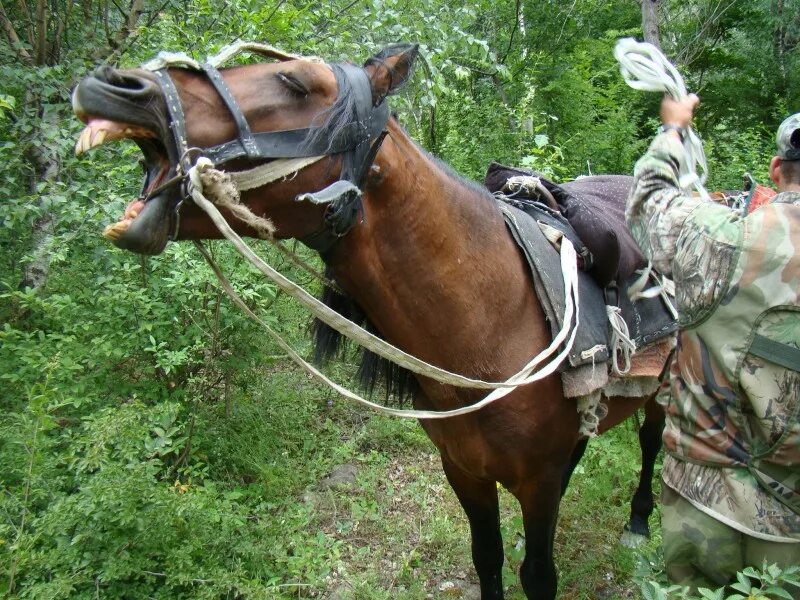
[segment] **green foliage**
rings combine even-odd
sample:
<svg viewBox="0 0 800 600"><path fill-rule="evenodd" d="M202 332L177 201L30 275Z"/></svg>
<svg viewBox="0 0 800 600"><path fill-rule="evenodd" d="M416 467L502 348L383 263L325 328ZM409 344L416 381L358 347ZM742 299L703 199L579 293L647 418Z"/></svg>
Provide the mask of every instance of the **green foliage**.
<svg viewBox="0 0 800 600"><path fill-rule="evenodd" d="M145 260L114 250L98 236L104 226L117 219L140 186L137 148L125 145L97 151L90 160L75 158L71 149L82 126L71 114L70 91L76 80L103 60L134 67L162 50L183 51L202 59L236 38L262 40L291 51L360 63L384 44L403 40L421 43L421 61L413 82L391 104L416 139L470 177L481 179L490 160L529 167L561 181L592 172L629 172L653 134L658 98L626 87L610 52L617 37L640 34L640 7L628 0L588 0L578 3L439 3L393 0L301 2L194 0L184 3L143 1L141 17L127 38L117 38L126 21L119 4L49 1L44 60L26 64L19 49L32 53L23 1L3 7L25 38L19 47L0 40L0 250L0 487L0 595L25 598L145 598L294 597L327 591L355 564L376 565L353 584L361 598L422 597L430 592L422 574L467 568L466 527L454 500L427 470L431 445L417 426L347 411L304 380L223 295L192 248L173 243L162 256ZM703 98L698 127L707 143L712 187L738 188L745 170L764 183L775 128L798 94L797 22L772 13L770 2L735 3L721 16L705 0L691 3L664 2L664 47ZM622 578L632 570L632 554L616 550L586 558L583 547L604 545L636 482L634 442L615 432L592 442L566 499L568 520L585 544L563 544L562 587L582 597L592 594L612 562ZM240 294L272 324L281 324L297 345L308 346L304 317L240 263L223 243L210 246ZM19 289L23 268L34 256L35 225L49 218L53 229L45 248L51 272L44 289ZM365 470L354 490L340 494L309 492L334 466L353 461ZM504 519L509 584L522 552L519 516ZM765 570L745 573L767 597L798 574ZM393 479L383 475L394 467L390 456L421 460ZM405 503L420 520L409 526L394 507ZM599 527L594 516L613 504L615 513ZM670 589L658 579L647 588L652 595ZM364 530L385 541L385 546L360 538ZM797 14L797 0L785 0L785 14Z"/></svg>
<svg viewBox="0 0 800 600"><path fill-rule="evenodd" d="M645 600L765 600L792 599L800 586L800 566L794 565L783 569L774 564L763 563L760 569L748 567L736 574L736 581L729 585L713 589L700 587L694 592L688 587L668 583L663 566L663 556L659 553L654 553L648 556L642 556L634 576L639 583L642 595Z"/></svg>
<svg viewBox="0 0 800 600"><path fill-rule="evenodd" d="M775 132L760 123L737 131L729 122L721 122L715 126L712 141L708 143L707 158L712 166L708 183L709 189L725 189L738 190L742 189L742 178L745 173L751 173L758 182L766 185L770 184L768 172L769 158L775 151Z"/></svg>

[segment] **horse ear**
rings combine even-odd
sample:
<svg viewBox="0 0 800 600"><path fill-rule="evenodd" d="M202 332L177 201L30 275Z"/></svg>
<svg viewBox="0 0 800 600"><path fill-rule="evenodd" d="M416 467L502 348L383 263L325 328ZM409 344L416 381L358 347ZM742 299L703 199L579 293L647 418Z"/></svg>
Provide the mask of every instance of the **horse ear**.
<svg viewBox="0 0 800 600"><path fill-rule="evenodd" d="M396 44L387 47L364 63L364 68L368 74L371 82L373 102L376 106L382 102L385 97L395 92L410 79L419 48L419 44Z"/></svg>

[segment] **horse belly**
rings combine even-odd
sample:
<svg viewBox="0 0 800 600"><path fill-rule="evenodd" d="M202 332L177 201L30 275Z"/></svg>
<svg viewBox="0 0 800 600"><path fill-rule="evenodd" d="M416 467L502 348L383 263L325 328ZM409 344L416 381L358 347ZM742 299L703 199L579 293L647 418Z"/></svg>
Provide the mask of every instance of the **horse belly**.
<svg viewBox="0 0 800 600"><path fill-rule="evenodd" d="M567 462L578 439L578 416L574 402L563 398L560 381L557 375L516 391L475 413L449 419L421 421L423 428L445 458L476 479L502 482L505 487L513 488L518 481L529 478L533 472L560 466Z"/></svg>

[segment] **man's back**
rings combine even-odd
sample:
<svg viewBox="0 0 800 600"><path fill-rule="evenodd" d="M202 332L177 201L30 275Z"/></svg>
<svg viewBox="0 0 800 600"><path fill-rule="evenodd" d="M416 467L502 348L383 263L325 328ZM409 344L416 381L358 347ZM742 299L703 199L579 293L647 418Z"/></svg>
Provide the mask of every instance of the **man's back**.
<svg viewBox="0 0 800 600"><path fill-rule="evenodd" d="M744 219L722 206L699 204L684 221L677 242L673 267L681 325L680 341L673 366L665 445L673 459L665 462L664 481L715 519L733 521L735 529L766 539L800 539L800 423L797 416L800 393L800 364L786 366L782 357L800 349L800 193L785 193ZM708 469L723 468L719 474Z"/></svg>

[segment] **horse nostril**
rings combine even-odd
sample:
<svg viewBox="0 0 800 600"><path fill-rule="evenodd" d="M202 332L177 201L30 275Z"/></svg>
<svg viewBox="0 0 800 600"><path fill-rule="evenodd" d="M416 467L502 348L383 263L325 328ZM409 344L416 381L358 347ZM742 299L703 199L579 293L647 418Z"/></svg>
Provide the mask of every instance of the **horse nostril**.
<svg viewBox="0 0 800 600"><path fill-rule="evenodd" d="M149 91L153 86L152 82L133 74L117 70L109 66L104 66L94 70L93 77L99 81L113 87L117 90L124 90L135 93L140 92Z"/></svg>

